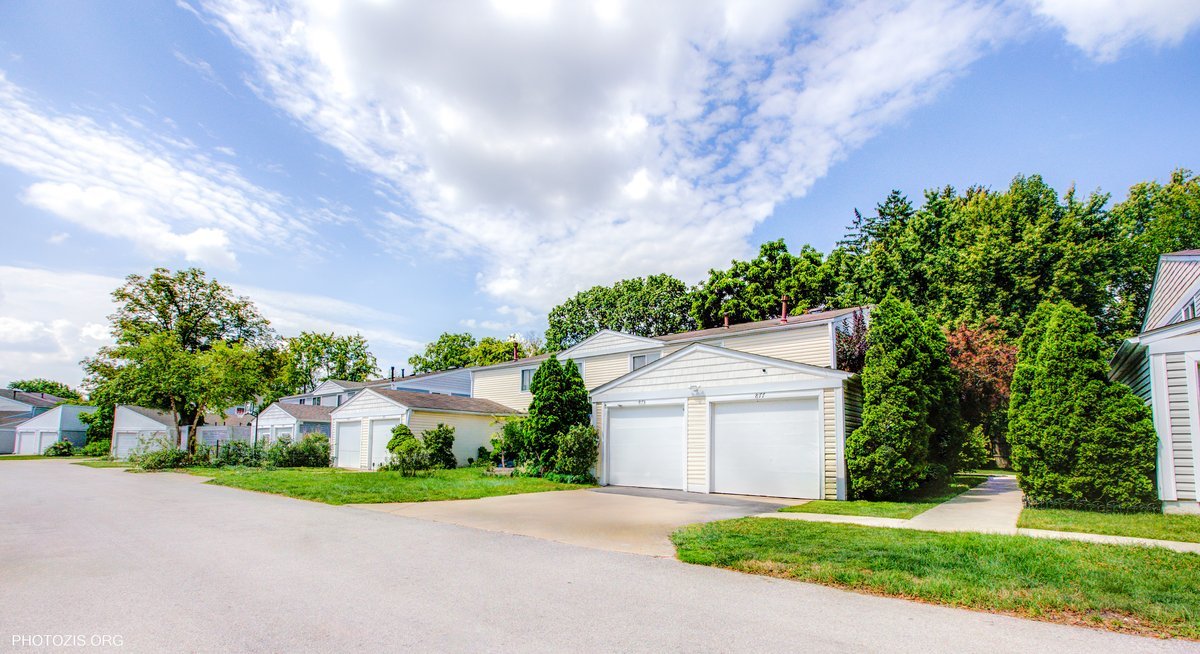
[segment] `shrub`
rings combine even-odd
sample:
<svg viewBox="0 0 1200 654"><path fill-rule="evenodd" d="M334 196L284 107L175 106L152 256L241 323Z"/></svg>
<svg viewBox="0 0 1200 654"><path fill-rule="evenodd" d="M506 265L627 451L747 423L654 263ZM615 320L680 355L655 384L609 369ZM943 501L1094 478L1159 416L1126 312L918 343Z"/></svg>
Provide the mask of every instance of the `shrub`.
<svg viewBox="0 0 1200 654"><path fill-rule="evenodd" d="M399 470L403 476L414 476L419 472L428 470L430 466L427 450L423 444L415 438L402 440L392 452L393 458L389 464L382 469Z"/></svg>
<svg viewBox="0 0 1200 654"><path fill-rule="evenodd" d="M1012 448L1012 463L1025 496L1033 502L1068 500L1095 502L1119 506L1151 503L1156 499L1154 483L1157 442L1148 407L1125 385L1108 380L1104 345L1096 333L1095 320L1068 302L1039 306L1021 339L1010 400L1008 440Z"/></svg>
<svg viewBox="0 0 1200 654"><path fill-rule="evenodd" d="M111 451L111 439L99 439L88 442L82 449L81 453L86 456L97 457L108 457Z"/></svg>
<svg viewBox="0 0 1200 654"><path fill-rule="evenodd" d="M479 466L484 467L492 465L495 454L487 449L485 446L480 446L477 450L477 456L473 459L468 458L468 465Z"/></svg>
<svg viewBox="0 0 1200 654"><path fill-rule="evenodd" d="M559 435L554 463L554 473L575 478L583 478L594 481L592 474L598 457L599 436L595 428L587 425L576 425Z"/></svg>
<svg viewBox="0 0 1200 654"><path fill-rule="evenodd" d="M982 425L976 425L969 433L968 439L963 448L959 466L959 470L977 470L991 465L994 461L991 452L991 442Z"/></svg>
<svg viewBox="0 0 1200 654"><path fill-rule="evenodd" d="M500 432L492 437L493 453L493 460L500 465L502 456L509 461L514 460L519 463L528 458L534 458L530 456L534 449L528 435L525 418L512 418L505 421L502 426Z"/></svg>
<svg viewBox="0 0 1200 654"><path fill-rule="evenodd" d="M175 446L171 439L164 436L143 443L130 454L129 461L133 466L143 470L152 470L173 469L194 466L194 461L191 454Z"/></svg>
<svg viewBox="0 0 1200 654"><path fill-rule="evenodd" d="M74 446L70 441L60 440L52 444L43 452L43 456L51 457L70 456L74 453Z"/></svg>
<svg viewBox="0 0 1200 654"><path fill-rule="evenodd" d="M457 460L453 452L453 446L456 428L439 423L434 429L424 431L421 438L427 452L430 467L437 469L453 469L457 467Z"/></svg>
<svg viewBox="0 0 1200 654"><path fill-rule="evenodd" d="M235 466L256 467L262 465L264 458L264 446L260 443L253 444L238 440L225 442L219 445L212 460L213 464L219 466Z"/></svg>
<svg viewBox="0 0 1200 654"><path fill-rule="evenodd" d="M873 311L868 337L869 345L862 374L863 404L862 424L846 440L847 465L853 494L862 500L895 497L912 490L925 478L929 444L934 431L928 420L928 393L925 386L928 366L926 339L928 333L910 304L890 295Z"/></svg>
<svg viewBox="0 0 1200 654"><path fill-rule="evenodd" d="M330 447L328 437L320 433L311 433L304 436L300 442L294 444L287 438L281 438L266 449L264 459L266 464L273 467L328 467L330 463Z"/></svg>
<svg viewBox="0 0 1200 654"><path fill-rule="evenodd" d="M392 436L387 445L387 450L394 453L402 442L417 438L408 425L400 424L394 427L392 431Z"/></svg>
<svg viewBox="0 0 1200 654"><path fill-rule="evenodd" d="M561 365L555 357L549 357L539 367L531 379L530 391L533 396L525 423L526 435L523 451L518 453L520 460L536 460L548 463L553 461L559 435L567 431L572 426L589 424L591 409L589 395L576 365L570 359Z"/></svg>

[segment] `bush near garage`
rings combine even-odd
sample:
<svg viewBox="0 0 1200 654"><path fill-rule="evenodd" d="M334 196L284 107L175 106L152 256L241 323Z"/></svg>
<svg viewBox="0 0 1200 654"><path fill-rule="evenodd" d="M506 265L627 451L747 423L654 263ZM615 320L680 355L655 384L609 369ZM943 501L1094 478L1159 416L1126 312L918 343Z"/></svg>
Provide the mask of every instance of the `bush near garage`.
<svg viewBox="0 0 1200 654"><path fill-rule="evenodd" d="M421 436L421 441L426 449L430 467L436 469L453 469L457 467L457 460L453 452L453 445L455 437L455 428L444 424L440 423L433 429L424 431Z"/></svg>
<svg viewBox="0 0 1200 654"><path fill-rule="evenodd" d="M262 465L265 457L265 447L260 443L250 443L235 440L219 444L212 459L212 464L221 467L258 467Z"/></svg>
<svg viewBox="0 0 1200 654"><path fill-rule="evenodd" d="M266 465L272 467L328 467L330 463L330 446L328 437L320 433L308 433L299 442L293 443L287 438L281 438L266 449L264 459Z"/></svg>
<svg viewBox="0 0 1200 654"><path fill-rule="evenodd" d="M388 445L388 449L392 456L391 460L378 469L382 471L398 471L404 476L414 476L429 469L430 461L426 447L416 436L408 426L402 424L394 427Z"/></svg>
<svg viewBox="0 0 1200 654"><path fill-rule="evenodd" d="M111 439L97 439L89 442L81 449L81 453L85 456L98 457L105 457L109 456L111 449Z"/></svg>
<svg viewBox="0 0 1200 654"><path fill-rule="evenodd" d="M175 469L193 466L196 462L192 455L185 450L178 449L172 441L165 437L160 437L150 442L145 444L129 455L129 462L134 466L143 470L154 470Z"/></svg>
<svg viewBox="0 0 1200 654"><path fill-rule="evenodd" d="M52 444L43 452L43 456L54 457L71 456L74 452L74 447L72 442L60 440Z"/></svg>
<svg viewBox="0 0 1200 654"><path fill-rule="evenodd" d="M559 435L557 451L555 457L553 472L544 476L552 480L567 483L595 483L593 473L598 457L599 436L595 428L588 425L576 425Z"/></svg>
<svg viewBox="0 0 1200 654"><path fill-rule="evenodd" d="M1020 341L1009 409L1009 442L1012 448L1012 463L1027 500L1032 502L1073 501L1135 506L1156 502L1155 481L1157 442L1149 408L1126 385L1109 380L1104 344L1098 336L1095 321L1082 310L1066 302L1041 304L1032 316Z"/></svg>

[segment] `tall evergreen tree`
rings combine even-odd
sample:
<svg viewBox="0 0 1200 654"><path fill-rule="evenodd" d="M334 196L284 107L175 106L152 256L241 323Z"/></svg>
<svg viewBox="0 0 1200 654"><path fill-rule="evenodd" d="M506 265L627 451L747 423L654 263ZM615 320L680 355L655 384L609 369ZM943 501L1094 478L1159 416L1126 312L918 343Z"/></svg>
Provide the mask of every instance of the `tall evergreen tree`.
<svg viewBox="0 0 1200 654"><path fill-rule="evenodd" d="M891 498L916 488L926 473L930 440L934 432L929 420L929 395L926 378L930 365L927 328L908 302L889 295L874 309L868 335L869 345L862 377L864 410L862 425L846 439L846 460L854 497L865 499Z"/></svg>
<svg viewBox="0 0 1200 654"><path fill-rule="evenodd" d="M591 410L588 392L576 365L570 359L561 364L552 355L544 361L535 372L530 384L530 391L533 396L524 425L526 437L530 442L530 450L538 453L542 463L551 463L555 454L557 437L574 425L585 425L589 423Z"/></svg>
<svg viewBox="0 0 1200 654"><path fill-rule="evenodd" d="M1021 341L1010 404L1009 441L1012 447L1012 462L1025 495L1033 500L1080 500L1126 505L1153 502L1157 440L1147 407L1125 385L1109 381L1104 344L1097 335L1095 321L1082 310L1067 302L1040 305Z"/></svg>

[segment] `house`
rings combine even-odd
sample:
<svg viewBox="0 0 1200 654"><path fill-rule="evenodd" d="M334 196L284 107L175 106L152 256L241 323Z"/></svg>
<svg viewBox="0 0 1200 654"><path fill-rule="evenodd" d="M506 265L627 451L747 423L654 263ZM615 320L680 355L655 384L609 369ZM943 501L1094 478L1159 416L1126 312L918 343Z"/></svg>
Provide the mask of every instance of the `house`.
<svg viewBox="0 0 1200 654"><path fill-rule="evenodd" d="M254 433L256 442L268 444L287 437L295 443L309 433L319 433L331 436L330 414L337 406L306 405L278 402L272 404L258 415L254 423L255 429Z"/></svg>
<svg viewBox="0 0 1200 654"><path fill-rule="evenodd" d="M386 447L396 424L407 424L417 436L440 423L455 427L454 453L460 465L467 463L467 459L477 456L478 448L490 446L491 436L501 429L503 420L516 414L515 410L491 400L438 393L375 387L366 387L331 412L332 434L331 450L336 467L352 469L372 470L387 462L390 456Z"/></svg>
<svg viewBox="0 0 1200 654"><path fill-rule="evenodd" d="M16 426L37 415L67 401L66 399L44 393L36 393L7 389L0 389L0 454L11 454L15 451L16 441Z"/></svg>
<svg viewBox="0 0 1200 654"><path fill-rule="evenodd" d="M1164 512L1200 514L1200 497L1197 493L1197 456L1200 452L1200 307L1200 249L1163 254L1159 259L1141 332L1121 344L1112 361L1112 378L1127 384L1150 405L1158 438L1157 485Z"/></svg>
<svg viewBox="0 0 1200 654"><path fill-rule="evenodd" d="M649 338L604 330L556 356L577 364L593 401L593 422L601 436L599 475L600 483L690 491L806 498L846 499L847 483L843 455L845 436L857 424L861 400L851 374L837 370L836 347L837 331L865 307L787 315L785 307L781 318ZM523 411L532 399L528 384L544 356L473 369L472 395Z"/></svg>
<svg viewBox="0 0 1200 654"><path fill-rule="evenodd" d="M405 376L403 370L400 377L358 382L331 379L324 381L310 392L280 398L279 403L285 404L312 405L334 407L340 406L364 388L379 387L416 392L438 393L468 397L471 391L471 373L464 368Z"/></svg>
<svg viewBox="0 0 1200 654"><path fill-rule="evenodd" d="M15 453L20 454L41 454L54 443L60 441L69 441L75 446L82 446L86 443L87 425L80 418L81 414L91 413L96 407L62 404L26 420L15 427Z"/></svg>

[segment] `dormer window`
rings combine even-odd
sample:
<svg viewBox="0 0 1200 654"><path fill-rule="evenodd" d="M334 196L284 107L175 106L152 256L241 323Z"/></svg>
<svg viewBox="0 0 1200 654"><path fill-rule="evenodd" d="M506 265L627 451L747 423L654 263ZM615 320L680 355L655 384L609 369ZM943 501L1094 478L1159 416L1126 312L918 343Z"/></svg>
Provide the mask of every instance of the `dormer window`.
<svg viewBox="0 0 1200 654"><path fill-rule="evenodd" d="M631 356L630 370L633 371L639 369L660 358L660 354L656 352L653 353L637 354Z"/></svg>
<svg viewBox="0 0 1200 654"><path fill-rule="evenodd" d="M1185 305L1182 311L1182 320L1190 320L1196 317L1196 302L1192 301Z"/></svg>

